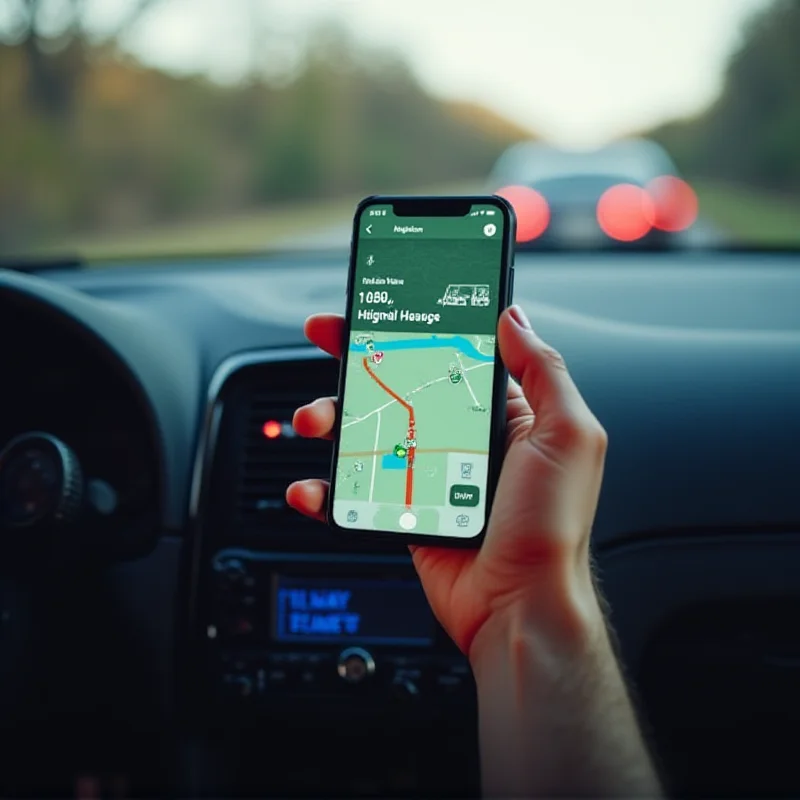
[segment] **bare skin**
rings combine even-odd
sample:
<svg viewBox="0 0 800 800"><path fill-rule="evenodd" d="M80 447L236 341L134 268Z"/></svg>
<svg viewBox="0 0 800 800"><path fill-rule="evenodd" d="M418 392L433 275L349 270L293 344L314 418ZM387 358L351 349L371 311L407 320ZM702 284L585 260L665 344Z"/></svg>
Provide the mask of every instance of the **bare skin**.
<svg viewBox="0 0 800 800"><path fill-rule="evenodd" d="M483 547L475 551L423 546L411 547L414 564L435 615L471 663L478 687L483 785L486 796L599 795L658 796L660 788L611 645L590 569L589 539L602 481L607 436L573 383L562 357L533 333L524 311L515 305L500 317L497 345L513 380L509 383L506 454ZM336 415L336 398L321 398L295 412L294 425L300 436L330 438ZM308 319L304 331L311 342L339 359L345 321L337 315L317 315ZM328 484L317 479L295 482L287 491L288 502L301 513L323 520Z"/></svg>

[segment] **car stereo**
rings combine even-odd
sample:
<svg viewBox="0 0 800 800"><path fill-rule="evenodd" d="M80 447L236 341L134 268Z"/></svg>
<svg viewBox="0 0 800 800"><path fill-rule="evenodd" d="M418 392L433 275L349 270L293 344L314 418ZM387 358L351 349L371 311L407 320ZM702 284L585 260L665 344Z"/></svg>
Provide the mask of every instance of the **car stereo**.
<svg viewBox="0 0 800 800"><path fill-rule="evenodd" d="M474 690L469 664L434 618L409 558L403 556L281 553L232 548L217 552L211 562L209 604L204 613L204 635L212 686L224 701L277 704L324 697L368 704L389 699L406 702L423 697L463 702Z"/></svg>

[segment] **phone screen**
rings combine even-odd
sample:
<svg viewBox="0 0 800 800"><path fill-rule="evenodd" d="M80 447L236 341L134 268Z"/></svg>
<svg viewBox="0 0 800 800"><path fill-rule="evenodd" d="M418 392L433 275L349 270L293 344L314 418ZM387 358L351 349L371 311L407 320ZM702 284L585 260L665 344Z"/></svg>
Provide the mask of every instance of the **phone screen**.
<svg viewBox="0 0 800 800"><path fill-rule="evenodd" d="M364 206L356 224L351 285L350 331L344 363L344 380L340 402L340 431L332 488L332 512L334 523L349 529L468 538L478 536L486 522L495 381L496 330L503 292L505 219L500 206L474 203L464 216L396 217L391 203Z"/></svg>

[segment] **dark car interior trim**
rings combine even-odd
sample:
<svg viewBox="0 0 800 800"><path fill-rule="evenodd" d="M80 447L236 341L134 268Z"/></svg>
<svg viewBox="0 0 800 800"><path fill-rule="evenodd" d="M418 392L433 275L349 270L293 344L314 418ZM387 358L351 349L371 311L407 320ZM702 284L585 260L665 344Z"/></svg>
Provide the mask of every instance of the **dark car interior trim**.
<svg viewBox="0 0 800 800"><path fill-rule="evenodd" d="M2 419L8 439L27 430L25 411L36 407L24 390L50 374L71 392L75 432L101 430L92 404L114 381L95 361L88 381L79 348L61 350L78 325L136 381L127 401L146 398L153 428L136 412L117 415L127 442L152 441L154 456L146 471L160 487L152 496L149 546L136 559L101 568L75 546L73 566L54 582L34 562L27 575L9 558L0 585L0 731L13 765L0 789L17 797L42 793L36 770L50 769L56 795L69 789L69 765L126 773L139 794L174 784L176 794L287 796L353 793L355 774L365 794L402 796L475 795L478 776L463 769L475 761L474 698L458 657L438 638L421 668L398 662L421 655L375 646L371 656L399 681L362 697L336 675L341 648L299 647L273 641L275 581L320 578L357 583L370 575L412 581L407 553L400 548L353 548L286 508L281 499L287 481L329 470L327 444L292 438L288 427L295 405L335 391L337 364L304 342L301 330L307 312L342 309L346 258L307 253L290 257L191 259L47 272L45 277L0 271L0 326L22 307L29 336L7 336ZM800 788L787 747L800 720L800 638L795 621L800 611L800 416L800 323L794 298L800 294L797 254L787 252L696 251L688 253L518 253L515 298L528 310L538 332L561 351L588 403L609 432L610 447L592 542L602 584L640 711L673 779L676 796L765 794L757 759L771 765L773 794L794 795ZM286 433L271 444L256 438L260 419L277 419ZM222 629L253 626L253 647ZM415 705L409 686L419 679L425 701ZM44 727L44 713L60 713L63 724ZM98 734L77 736L77 720ZM45 414L60 411L55 402L38 405ZM250 603L260 604L257 615L239 614Z"/></svg>

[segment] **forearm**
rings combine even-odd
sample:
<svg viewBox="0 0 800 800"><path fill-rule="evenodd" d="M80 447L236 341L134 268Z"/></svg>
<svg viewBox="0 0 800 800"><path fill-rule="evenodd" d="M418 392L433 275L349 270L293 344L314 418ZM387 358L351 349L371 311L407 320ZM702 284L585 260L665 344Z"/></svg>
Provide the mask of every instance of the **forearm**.
<svg viewBox="0 0 800 800"><path fill-rule="evenodd" d="M541 624L542 615L511 613L480 631L472 648L473 666L478 687L483 784L485 797L620 796L654 797L661 793L658 781L599 610L570 612L568 625Z"/></svg>

